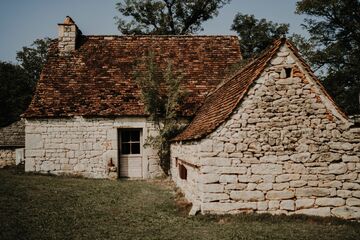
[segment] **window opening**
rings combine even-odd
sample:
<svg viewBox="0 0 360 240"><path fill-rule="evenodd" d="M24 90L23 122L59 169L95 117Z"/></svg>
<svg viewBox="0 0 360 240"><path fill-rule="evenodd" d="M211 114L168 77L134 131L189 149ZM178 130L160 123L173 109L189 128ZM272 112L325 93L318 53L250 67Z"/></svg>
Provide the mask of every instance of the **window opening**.
<svg viewBox="0 0 360 240"><path fill-rule="evenodd" d="M290 78L292 74L292 68L285 68L286 78Z"/></svg>
<svg viewBox="0 0 360 240"><path fill-rule="evenodd" d="M121 153L124 154L140 154L140 130L121 130Z"/></svg>
<svg viewBox="0 0 360 240"><path fill-rule="evenodd" d="M179 173L180 179L186 180L187 178L187 171L186 167L182 164L179 164Z"/></svg>

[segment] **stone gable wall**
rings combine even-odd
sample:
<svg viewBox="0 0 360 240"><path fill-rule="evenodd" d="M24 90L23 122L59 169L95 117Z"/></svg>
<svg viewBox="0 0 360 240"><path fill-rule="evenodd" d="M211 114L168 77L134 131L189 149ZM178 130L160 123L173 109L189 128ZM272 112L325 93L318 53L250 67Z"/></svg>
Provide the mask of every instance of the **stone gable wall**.
<svg viewBox="0 0 360 240"><path fill-rule="evenodd" d="M246 212L281 214L305 214L323 216L335 216L348 219L360 218L360 128L350 128L350 124L334 107L331 101L325 97L310 77L304 74L301 66L288 48L282 47L263 74L255 82L238 108L225 123L221 125L211 134L200 141L185 143L175 143L172 147L172 159L179 158L196 162L200 167L196 170L197 178L196 183L179 180L174 164L172 164L174 181L188 194L192 195L191 201L201 205L201 212L218 214ZM292 68L291 76L287 76L285 68ZM190 153L183 149L191 149Z"/></svg>
<svg viewBox="0 0 360 240"><path fill-rule="evenodd" d="M0 149L0 168L5 168L3 167L15 165L16 153L15 149Z"/></svg>
<svg viewBox="0 0 360 240"><path fill-rule="evenodd" d="M144 118L117 118L113 119L99 118L88 118L76 117L74 118L31 120L29 118L26 122L25 133L25 171L58 174L77 175L92 178L114 178L118 174L110 174L108 165L110 158L117 168L118 158L117 128L143 128L143 140L150 134L157 134L153 125ZM152 178L162 174L155 151L149 148L143 148L143 178Z"/></svg>

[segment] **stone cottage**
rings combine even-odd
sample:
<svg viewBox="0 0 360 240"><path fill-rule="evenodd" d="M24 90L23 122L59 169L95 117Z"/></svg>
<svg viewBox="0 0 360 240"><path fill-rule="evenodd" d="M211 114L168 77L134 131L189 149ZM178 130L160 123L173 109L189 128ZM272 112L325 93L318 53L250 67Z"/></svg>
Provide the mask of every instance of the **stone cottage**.
<svg viewBox="0 0 360 240"><path fill-rule="evenodd" d="M183 132L175 138L171 148L172 156L172 178L185 194L186 198L193 203L193 212L222 214L229 213L250 212L280 214L305 214L323 216L335 216L348 219L360 218L360 128L356 128L346 115L338 108L309 67L292 44L285 39L276 40L260 57L249 63L222 84L206 98L204 104L197 112L193 120Z"/></svg>
<svg viewBox="0 0 360 240"><path fill-rule="evenodd" d="M153 149L144 147L144 140L149 136L157 133L145 110L140 89L136 82L134 74L146 70L143 61L150 52L154 54L156 65L163 71L171 61L173 69L182 73L181 87L188 93L181 110L184 119L190 118L212 90L224 80L229 69L241 60L238 38L234 36L84 36L71 18L67 17L63 23L59 24L59 36L50 46L47 62L42 71L32 102L23 116L26 120L25 127L25 170L45 173L78 175L94 178L114 178L118 177L151 178L161 174L157 156Z"/></svg>
<svg viewBox="0 0 360 240"><path fill-rule="evenodd" d="M23 162L24 158L24 151L23 151L25 143L25 125L23 119L13 123L7 126L0 128L0 169L7 166L11 166Z"/></svg>

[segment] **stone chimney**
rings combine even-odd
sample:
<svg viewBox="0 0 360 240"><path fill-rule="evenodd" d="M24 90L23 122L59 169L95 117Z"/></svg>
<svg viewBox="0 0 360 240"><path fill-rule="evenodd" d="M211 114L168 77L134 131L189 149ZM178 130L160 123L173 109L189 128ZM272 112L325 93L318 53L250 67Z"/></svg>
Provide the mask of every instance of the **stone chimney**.
<svg viewBox="0 0 360 240"><path fill-rule="evenodd" d="M81 35L81 31L78 28L74 21L68 16L67 15L63 23L59 23L58 26L59 31L58 42L58 46L60 55L64 56L70 54L71 52L76 50L76 47L77 37Z"/></svg>

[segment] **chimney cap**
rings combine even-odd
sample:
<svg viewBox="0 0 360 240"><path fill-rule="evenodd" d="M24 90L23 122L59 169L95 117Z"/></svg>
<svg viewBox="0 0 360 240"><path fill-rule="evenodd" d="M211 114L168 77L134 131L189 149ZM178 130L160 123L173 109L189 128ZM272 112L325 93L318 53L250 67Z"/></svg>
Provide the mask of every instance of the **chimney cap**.
<svg viewBox="0 0 360 240"><path fill-rule="evenodd" d="M57 24L60 25L75 25L75 23L71 17L70 16L66 16L66 18L65 18L63 23Z"/></svg>

